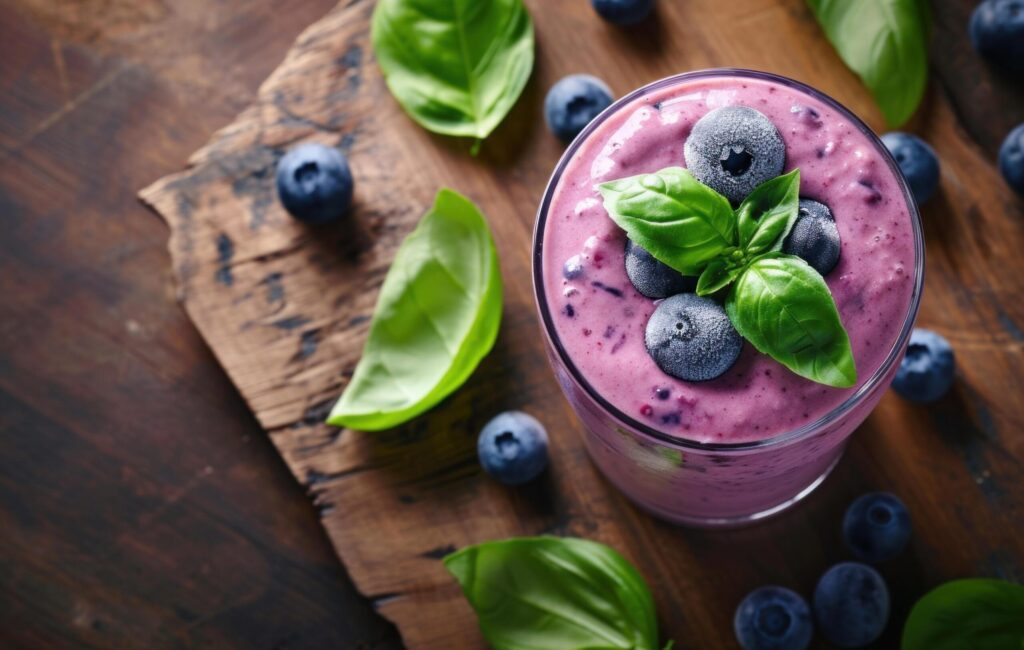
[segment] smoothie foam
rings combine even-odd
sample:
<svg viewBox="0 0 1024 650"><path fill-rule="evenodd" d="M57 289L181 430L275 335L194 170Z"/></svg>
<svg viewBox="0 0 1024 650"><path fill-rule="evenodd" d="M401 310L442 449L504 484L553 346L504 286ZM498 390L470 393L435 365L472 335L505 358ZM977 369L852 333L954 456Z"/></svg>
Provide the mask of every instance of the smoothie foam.
<svg viewBox="0 0 1024 650"><path fill-rule="evenodd" d="M749 77L720 76L691 79L661 88L620 107L592 132L568 161L554 191L546 218L541 257L544 295L557 338L572 364L596 393L627 416L665 434L702 443L744 443L768 438L816 421L850 397L879 368L897 342L914 291L915 245L912 219L899 181L874 143L841 113L797 88ZM694 123L713 108L742 104L762 112L777 128L786 145L786 171L801 168L801 195L829 205L841 236L842 250L838 266L825 277L851 341L860 381L856 387L837 390L800 377L746 343L736 364L724 376L705 382L683 382L663 373L644 348L644 329L656 303L633 289L624 268L625 233L608 217L595 186L601 182L684 164L683 146ZM564 273L569 260L573 273Z"/></svg>

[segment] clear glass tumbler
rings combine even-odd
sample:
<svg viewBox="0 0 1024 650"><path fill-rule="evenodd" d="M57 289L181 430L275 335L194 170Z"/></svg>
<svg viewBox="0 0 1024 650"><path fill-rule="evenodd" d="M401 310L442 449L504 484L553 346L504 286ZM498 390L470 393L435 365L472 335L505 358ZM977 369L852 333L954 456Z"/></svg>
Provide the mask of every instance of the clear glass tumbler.
<svg viewBox="0 0 1024 650"><path fill-rule="evenodd" d="M908 186L885 147L865 124L836 101L818 91L791 79L760 72L731 69L714 69L681 74L649 84L618 100L601 114L570 145L555 168L540 206L534 233L533 272L535 295L549 356L559 384L585 428L585 442L592 459L608 480L640 507L665 520L685 525L709 527L742 525L779 513L796 503L820 485L840 459L849 435L864 421L889 386L905 352L920 302L924 265L923 234L917 210ZM863 133L888 163L900 183L912 222L915 250L913 289L899 335L881 366L854 394L815 422L765 439L739 443L706 443L665 434L627 415L603 398L582 376L559 341L544 293L542 247L548 210L555 188L568 162L589 135L618 110L646 94L693 79L718 75L755 78L795 88L834 109Z"/></svg>

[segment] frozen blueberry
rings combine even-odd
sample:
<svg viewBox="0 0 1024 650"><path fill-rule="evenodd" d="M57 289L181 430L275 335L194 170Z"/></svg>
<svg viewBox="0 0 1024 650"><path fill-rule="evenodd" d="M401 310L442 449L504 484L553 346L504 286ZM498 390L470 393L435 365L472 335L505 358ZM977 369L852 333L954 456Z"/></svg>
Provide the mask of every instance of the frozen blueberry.
<svg viewBox="0 0 1024 650"><path fill-rule="evenodd" d="M892 386L897 393L910 401L926 403L936 401L948 392L954 382L955 362L953 351L948 341L940 335L932 331L916 327L912 332L907 350L893 381Z"/></svg>
<svg viewBox="0 0 1024 650"><path fill-rule="evenodd" d="M740 202L756 187L782 173L785 161L785 145L777 129L767 117L758 111L744 106L728 106L715 109L703 116L694 126L684 146L684 155L687 166L695 177L735 203Z"/></svg>
<svg viewBox="0 0 1024 650"><path fill-rule="evenodd" d="M647 323L645 334L646 349L659 367L668 374L685 381L704 381L720 376L734 364L742 349L742 339L736 331L721 305L709 298L690 293L683 293L668 298L659 304Z"/></svg>
<svg viewBox="0 0 1024 650"><path fill-rule="evenodd" d="M999 154L999 167L1006 182L1018 193L1024 196L1024 122L1012 130L1006 138L1001 146Z"/></svg>
<svg viewBox="0 0 1024 650"><path fill-rule="evenodd" d="M563 276L567 279L575 279L581 276L583 272L583 262L580 255L573 255L564 262L563 269Z"/></svg>
<svg viewBox="0 0 1024 650"><path fill-rule="evenodd" d="M775 586L766 586L755 590L746 596L737 609L734 619L734 628L737 639L743 650L803 650L808 647L812 636L813 626L809 606L803 598L791 590Z"/></svg>
<svg viewBox="0 0 1024 650"><path fill-rule="evenodd" d="M907 181L918 204L922 204L930 198L938 187L940 175L939 162L935 153L929 145L916 136L902 132L890 132L881 136L882 141L893 156Z"/></svg>
<svg viewBox="0 0 1024 650"><path fill-rule="evenodd" d="M801 257L823 276L832 271L838 262L841 248L839 232L829 208L822 203L809 199L800 199L799 204L798 218L783 243L783 252Z"/></svg>
<svg viewBox="0 0 1024 650"><path fill-rule="evenodd" d="M313 224L322 224L338 220L346 215L351 205L354 186L353 178L346 158L338 149L314 143L305 143L292 148L278 162L276 173L276 183L279 198L286 209L296 219Z"/></svg>
<svg viewBox="0 0 1024 650"><path fill-rule="evenodd" d="M885 628L889 616L890 604L889 594L884 580L876 570L864 564L853 562L846 562L832 566L821 578L816 587L813 597L813 607L819 630L833 644L846 648L857 648L867 645L879 637Z"/></svg>
<svg viewBox="0 0 1024 650"><path fill-rule="evenodd" d="M519 485L533 480L544 470L548 461L548 436L542 424L530 415L519 411L507 411L496 416L486 424L479 435L477 449L480 462L484 470L499 481L508 485Z"/></svg>
<svg viewBox="0 0 1024 650"><path fill-rule="evenodd" d="M909 514L903 502L893 494L882 492L876 492L863 495L854 501L846 511L843 522L843 536L847 546L855 556L864 561L874 563L887 561L899 555L907 545L911 534L911 527Z"/></svg>
<svg viewBox="0 0 1024 650"><path fill-rule="evenodd" d="M641 23L651 12L654 5L654 0L591 0L593 8L604 19L615 24L626 26Z"/></svg>
<svg viewBox="0 0 1024 650"><path fill-rule="evenodd" d="M545 120L550 130L563 141L568 142L574 138L600 113L614 101L609 87L601 80L590 75L576 74L564 77L552 86L545 99Z"/></svg>
<svg viewBox="0 0 1024 650"><path fill-rule="evenodd" d="M636 290L644 296L655 299L686 292L694 292L696 288L697 278L683 275L674 269L658 260L645 249L627 239L625 253L625 266L627 275Z"/></svg>
<svg viewBox="0 0 1024 650"><path fill-rule="evenodd" d="M1013 73L1024 74L1024 0L985 0L978 5L972 13L969 30L971 40L976 50L991 63Z"/></svg>

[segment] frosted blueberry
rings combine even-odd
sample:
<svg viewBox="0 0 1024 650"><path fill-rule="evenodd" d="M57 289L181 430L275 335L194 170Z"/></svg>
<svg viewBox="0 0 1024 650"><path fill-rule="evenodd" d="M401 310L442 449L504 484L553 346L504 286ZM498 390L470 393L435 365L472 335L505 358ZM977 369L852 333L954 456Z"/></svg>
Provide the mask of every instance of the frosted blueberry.
<svg viewBox="0 0 1024 650"><path fill-rule="evenodd" d="M627 239L625 253L625 266L627 275L636 290L643 295L650 298L662 298L680 293L696 291L697 278L683 275L674 269L658 260L645 249Z"/></svg>
<svg viewBox="0 0 1024 650"><path fill-rule="evenodd" d="M735 363L742 349L742 340L730 321L723 307L713 300L690 293L683 293L668 298L659 304L647 323L645 334L645 345L648 352L659 367L667 374L686 381L701 381L713 379L724 373Z"/></svg>
<svg viewBox="0 0 1024 650"><path fill-rule="evenodd" d="M822 203L809 199L800 199L798 217L783 244L783 252L800 257L823 276L832 271L838 262L841 248L839 232L829 208Z"/></svg>
<svg viewBox="0 0 1024 650"><path fill-rule="evenodd" d="M781 174L785 161L785 145L777 129L767 117L758 111L744 106L727 106L713 110L702 117L694 126L684 146L684 155L688 169L696 178L726 197L734 203L739 203L757 186Z"/></svg>

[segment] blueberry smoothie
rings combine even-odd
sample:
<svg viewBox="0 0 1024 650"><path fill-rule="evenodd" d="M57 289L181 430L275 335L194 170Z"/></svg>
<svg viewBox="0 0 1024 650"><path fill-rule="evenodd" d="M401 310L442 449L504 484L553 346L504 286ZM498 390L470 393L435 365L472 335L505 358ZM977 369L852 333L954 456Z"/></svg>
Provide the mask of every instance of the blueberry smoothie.
<svg viewBox="0 0 1024 650"><path fill-rule="evenodd" d="M779 511L817 486L838 459L849 434L870 412L891 380L916 314L923 266L921 231L915 206L889 155L866 126L834 101L789 79L742 71L706 71L663 80L622 99L589 126L565 154L545 194L535 236L534 282L552 361L561 386L587 428L587 449L607 477L638 504L669 520L700 525L740 523ZM725 313L723 292L697 296L697 276L667 266L630 238L609 214L598 187L602 183L679 167L738 207L759 184L799 169L799 213L776 245L777 255L797 256L823 278L849 340L857 377L844 388L802 377L737 334ZM688 347L677 346L685 324L687 335Z"/></svg>

